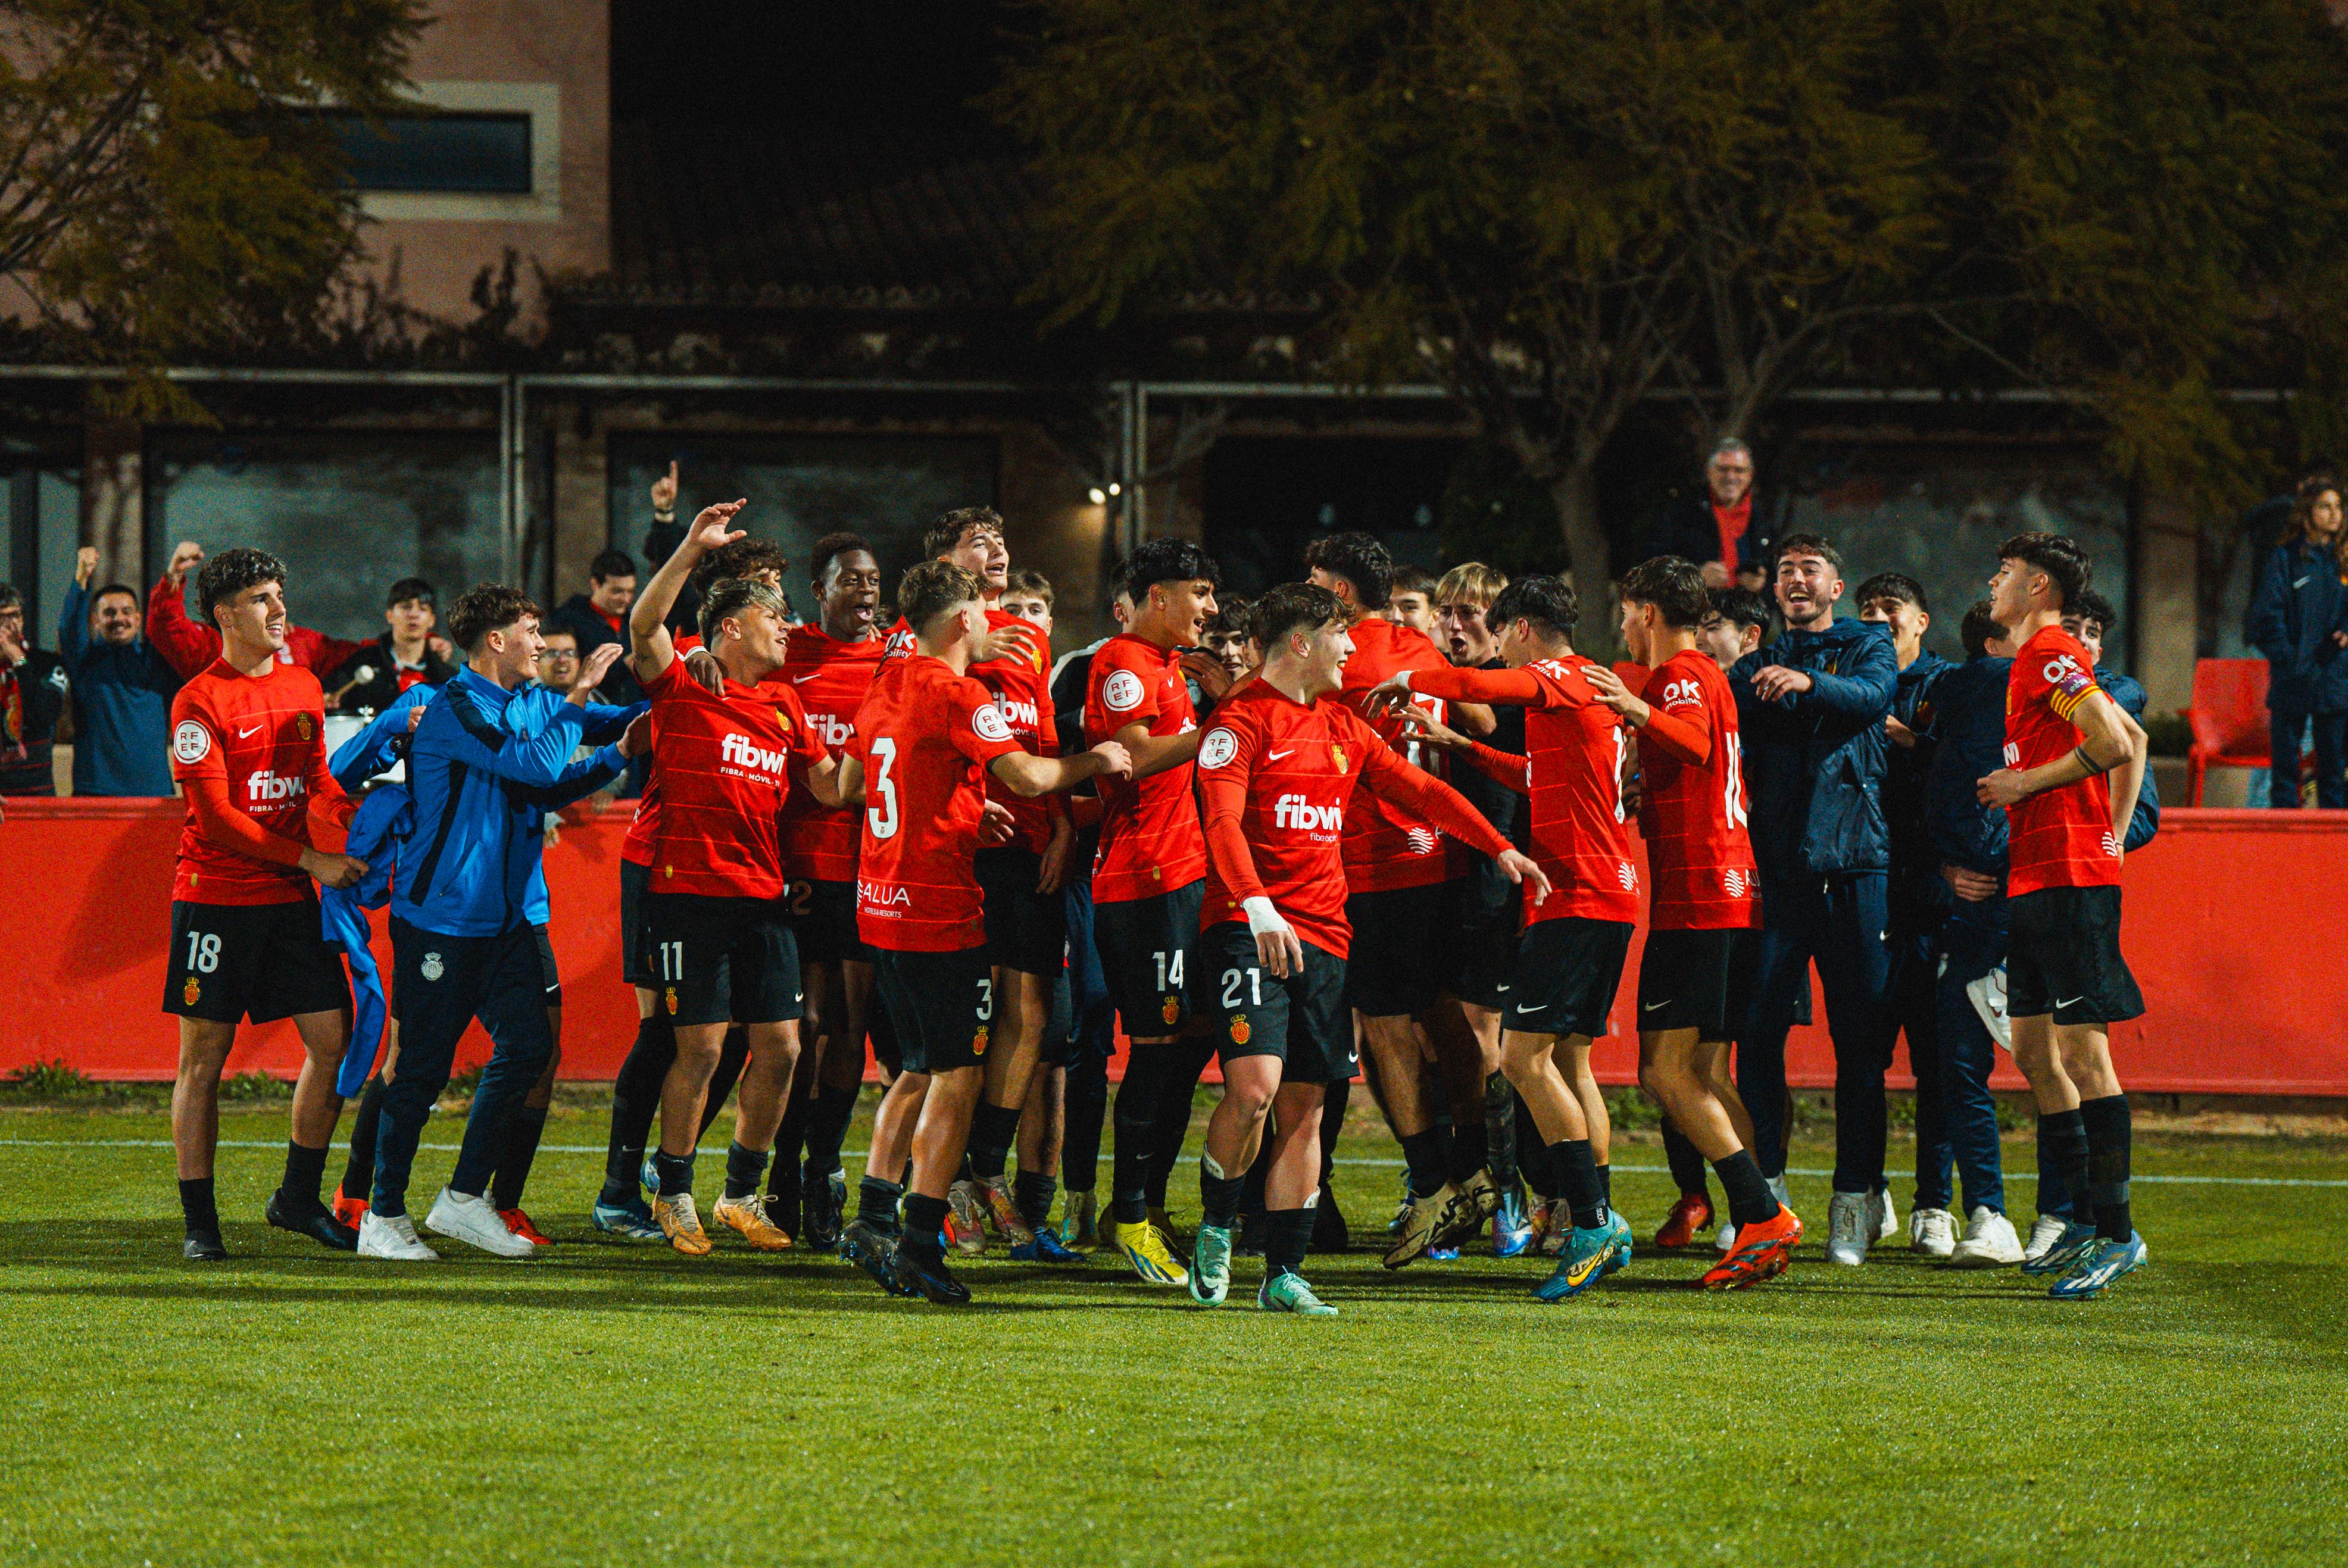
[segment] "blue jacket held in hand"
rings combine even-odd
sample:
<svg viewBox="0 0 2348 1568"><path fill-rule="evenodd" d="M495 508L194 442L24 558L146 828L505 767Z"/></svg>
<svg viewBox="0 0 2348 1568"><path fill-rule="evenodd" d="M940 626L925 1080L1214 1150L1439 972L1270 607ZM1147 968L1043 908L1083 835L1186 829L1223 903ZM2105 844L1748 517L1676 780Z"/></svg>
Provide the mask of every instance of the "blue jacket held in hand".
<svg viewBox="0 0 2348 1568"><path fill-rule="evenodd" d="M371 933L366 912L387 903L400 848L413 823L412 802L405 788L386 784L367 794L350 823L345 852L368 863L368 873L351 889L321 889L322 922L325 941L345 952L355 998L353 1029L337 1073L336 1092L346 1099L358 1094L374 1070L384 1032L387 1006L382 980L370 946Z"/></svg>
<svg viewBox="0 0 2348 1568"><path fill-rule="evenodd" d="M2348 652L2333 640L2334 633L2348 628L2348 586L2343 585L2340 568L2331 553L2300 538L2271 550L2260 568L2245 619L2244 640L2266 656L2271 665L2268 706L2271 711L2292 714L2348 712Z"/></svg>
<svg viewBox="0 0 2348 1568"><path fill-rule="evenodd" d="M1883 801L1888 741L1883 722L1892 708L1900 671L1888 627L1839 617L1820 632L1788 631L1742 660L1730 671L1752 793L1751 836L1764 880L1889 869L1890 851ZM1814 678L1813 689L1766 702L1756 694L1752 680L1762 667L1773 665L1806 671Z"/></svg>

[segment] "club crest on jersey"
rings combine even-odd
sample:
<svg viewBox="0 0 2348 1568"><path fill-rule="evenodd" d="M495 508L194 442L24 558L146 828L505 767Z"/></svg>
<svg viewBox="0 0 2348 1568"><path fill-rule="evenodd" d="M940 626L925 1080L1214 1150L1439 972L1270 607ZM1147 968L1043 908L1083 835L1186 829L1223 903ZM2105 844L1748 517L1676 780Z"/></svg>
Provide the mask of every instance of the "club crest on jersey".
<svg viewBox="0 0 2348 1568"><path fill-rule="evenodd" d="M1129 670L1117 670L1111 673L1103 683L1102 698L1104 705L1112 712L1128 712L1139 706L1145 695L1145 689L1138 676Z"/></svg>
<svg viewBox="0 0 2348 1568"><path fill-rule="evenodd" d="M1231 1043L1238 1045L1246 1045L1251 1038L1251 1029L1246 1016L1242 1014L1234 1014L1230 1020L1229 1033Z"/></svg>
<svg viewBox="0 0 2348 1568"><path fill-rule="evenodd" d="M1163 999L1161 1012L1163 1021L1169 1026L1178 1022L1180 1006L1179 997L1168 996Z"/></svg>
<svg viewBox="0 0 2348 1568"><path fill-rule="evenodd" d="M296 727L301 739L306 741L312 738L314 732L313 721L308 714L304 713L297 716Z"/></svg>
<svg viewBox="0 0 2348 1568"><path fill-rule="evenodd" d="M1010 724L1000 708L991 703L974 709L973 715L973 727L980 738L992 743L1008 742L1013 737Z"/></svg>
<svg viewBox="0 0 2348 1568"><path fill-rule="evenodd" d="M182 993L184 1006L192 1006L198 1004L201 994L200 982L192 975L185 979Z"/></svg>
<svg viewBox="0 0 2348 1568"><path fill-rule="evenodd" d="M445 975L445 965L441 955L437 950L425 954L419 966L420 977L428 982L436 982Z"/></svg>
<svg viewBox="0 0 2348 1568"><path fill-rule="evenodd" d="M1221 768L1232 760L1236 753L1237 743L1235 736L1227 728L1219 727L1207 734L1201 742L1198 757L1199 767L1210 769Z"/></svg>
<svg viewBox="0 0 2348 1568"><path fill-rule="evenodd" d="M1341 776L1348 770L1348 759L1344 747L1340 744L1332 742L1330 746L1331 759L1335 769Z"/></svg>
<svg viewBox="0 0 2348 1568"><path fill-rule="evenodd" d="M778 704L773 709L778 727L785 735L791 731L791 720L786 709Z"/></svg>
<svg viewBox="0 0 2348 1568"><path fill-rule="evenodd" d="M176 759L184 764L192 764L203 758L211 751L211 742L210 731L198 719L182 719L174 729L173 750Z"/></svg>
<svg viewBox="0 0 2348 1568"><path fill-rule="evenodd" d="M973 1056L983 1057L988 1047L990 1033L989 1026L981 1023L975 1029L972 1044L972 1052Z"/></svg>

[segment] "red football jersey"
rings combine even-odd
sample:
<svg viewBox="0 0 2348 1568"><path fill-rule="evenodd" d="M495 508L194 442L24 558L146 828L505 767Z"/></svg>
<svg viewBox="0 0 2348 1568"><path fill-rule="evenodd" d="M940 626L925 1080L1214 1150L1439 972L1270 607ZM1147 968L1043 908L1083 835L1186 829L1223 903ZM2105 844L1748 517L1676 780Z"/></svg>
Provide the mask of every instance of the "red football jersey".
<svg viewBox="0 0 2348 1568"><path fill-rule="evenodd" d="M1023 749L988 690L934 656L917 653L884 662L855 718L851 750L862 758L865 799L857 876L859 935L871 946L897 952L959 952L983 944L984 928L981 892L972 865L984 799L983 767L995 758Z"/></svg>
<svg viewBox="0 0 2348 1568"><path fill-rule="evenodd" d="M814 624L791 629L781 679L797 693L810 730L831 756L842 756L854 736L854 719L880 664L886 639L877 635L855 642L835 640ZM834 810L821 806L802 784L792 790L785 806L783 831L787 867L792 876L831 882L852 882L856 874L860 813L851 807Z"/></svg>
<svg viewBox="0 0 2348 1568"><path fill-rule="evenodd" d="M1093 885L1096 903L1133 901L1179 889L1205 875L1205 852L1192 787L1196 765L1187 762L1138 781L1104 778L1097 783L1105 805ZM1199 727L1177 652L1123 633L1102 645L1090 665L1083 724L1087 745L1100 744L1130 724L1142 723L1150 737L1179 737Z"/></svg>
<svg viewBox="0 0 2348 1568"><path fill-rule="evenodd" d="M247 676L220 658L182 685L172 704L173 778L183 783L206 778L224 780L232 805L270 832L310 847L308 812L314 799L340 800L344 794L327 769L322 686L310 668L277 661L260 676ZM174 901L251 906L299 901L310 897L311 879L297 867L273 864L236 852L204 837L191 807L180 835L171 895Z"/></svg>
<svg viewBox="0 0 2348 1568"><path fill-rule="evenodd" d="M2009 896L2049 887L2112 885L2121 882L2121 849L2115 836L2108 775L2100 775L2041 793L2009 809ZM2004 760L2007 769L2024 770L2055 761L2078 746L2081 735L2073 717L2087 697L2101 689L2095 681L2093 661L2080 643L2056 624L2034 633L2013 661L2007 695Z"/></svg>
<svg viewBox="0 0 2348 1568"><path fill-rule="evenodd" d="M1259 894L1269 897L1303 939L1343 959L1351 943L1343 844L1349 837L1348 816L1387 789L1403 794L1422 820L1430 811L1487 853L1498 854L1509 845L1448 787L1406 764L1344 702L1327 698L1304 706L1261 678L1238 689L1216 707L1196 763L1206 822L1208 870L1200 928L1246 918L1241 901Z"/></svg>
<svg viewBox="0 0 2348 1568"><path fill-rule="evenodd" d="M623 841L621 859L648 867L654 863L654 845L658 833L660 810L658 757L646 753L644 786L637 797L629 829ZM673 635L673 653L677 659L702 644L695 634L675 632Z"/></svg>
<svg viewBox="0 0 2348 1568"><path fill-rule="evenodd" d="M1630 748L1627 727L1598 699L1582 673L1592 662L1574 654L1563 659L1536 661L1519 669L1492 671L1451 669L1413 675L1413 686L1453 701L1510 701L1524 705L1530 773L1531 854L1553 884L1551 896L1527 910L1527 923L1571 916L1631 923L1638 913L1639 878L1632 845L1633 834L1620 783L1621 764Z"/></svg>
<svg viewBox="0 0 2348 1568"><path fill-rule="evenodd" d="M1650 923L1653 930L1744 928L1759 924L1754 858L1748 833L1737 711L1732 688L1715 661L1697 649L1680 651L1632 686L1655 712L1704 738L1708 752L1702 765L1686 761L1665 748L1650 728L1636 732L1643 787L1639 823L1647 844L1651 894Z"/></svg>
<svg viewBox="0 0 2348 1568"><path fill-rule="evenodd" d="M1060 748L1050 686L1052 657L1048 637L1035 624L1005 612L989 608L986 618L990 631L1009 624L1025 626L1033 638L1032 650L972 665L967 674L989 690L1023 748L1032 755L1057 757ZM986 779L987 796L1012 812L1017 841L1039 854L1048 845L1051 830L1051 797L1023 798L989 774Z"/></svg>
<svg viewBox="0 0 2348 1568"><path fill-rule="evenodd" d="M689 676L680 658L644 687L651 707L653 753L657 757L662 795L652 846L652 892L767 899L782 895L785 881L778 820L793 778L826 757L788 682L744 687L727 680L724 696L713 696Z"/></svg>
<svg viewBox="0 0 2348 1568"><path fill-rule="evenodd" d="M1449 877L1449 861L1441 837L1432 826L1396 802L1365 794L1347 820L1343 850L1346 882L1351 892L1365 892L1438 884ZM1400 670L1424 671L1449 668L1448 661L1426 636L1415 629L1370 615L1350 627L1355 649L1344 666L1341 696L1385 742L1413 765L1426 766L1420 741L1408 737L1399 714L1362 715L1365 694ZM1440 722L1447 717L1443 700L1427 696L1415 701Z"/></svg>

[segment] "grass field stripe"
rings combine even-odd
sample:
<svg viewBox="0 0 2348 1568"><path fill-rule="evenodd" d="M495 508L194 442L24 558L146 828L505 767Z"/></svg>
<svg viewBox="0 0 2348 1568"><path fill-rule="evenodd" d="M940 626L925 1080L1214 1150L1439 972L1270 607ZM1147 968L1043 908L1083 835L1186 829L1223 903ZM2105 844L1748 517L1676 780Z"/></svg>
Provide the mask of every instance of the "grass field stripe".
<svg viewBox="0 0 2348 1568"><path fill-rule="evenodd" d="M2227 1185L2311 1189L2348 1188L2348 1180L2243 1177L2214 1175L2136 1174L2131 1182L2190 1185ZM55 1140L0 1139L0 1147L57 1149L173 1149L169 1140ZM1406 1162L1399 1159L1340 1158L1332 1162L1337 1166L1400 1169ZM603 1145L541 1145L540 1153L602 1155L608 1151ZM283 1150L283 1140L221 1140L215 1148L244 1150ZM1668 1166L1612 1165L1613 1171L1632 1174L1670 1174ZM1786 1174L1810 1177L1831 1177L1830 1168L1788 1168ZM419 1143L418 1151L457 1152L460 1144ZM2035 1181L2036 1172L2006 1170L2004 1179ZM695 1151L723 1156L726 1145L708 1145ZM842 1159L862 1160L866 1150L842 1150Z"/></svg>

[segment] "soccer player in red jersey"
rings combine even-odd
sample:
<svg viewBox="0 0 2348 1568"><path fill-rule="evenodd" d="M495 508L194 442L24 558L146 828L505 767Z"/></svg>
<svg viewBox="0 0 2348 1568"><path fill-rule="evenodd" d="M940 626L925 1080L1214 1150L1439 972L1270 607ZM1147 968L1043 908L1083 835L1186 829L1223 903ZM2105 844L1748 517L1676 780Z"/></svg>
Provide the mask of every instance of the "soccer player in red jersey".
<svg viewBox="0 0 2348 1568"><path fill-rule="evenodd" d="M687 674L664 621L700 558L745 536L728 526L743 501L705 508L630 610L631 665L650 702L662 799L648 907L659 1004L675 1027L676 1058L661 1088L661 1142L653 1159L659 1187L653 1215L675 1250L697 1257L711 1250L693 1199L693 1157L729 1021L747 1026L750 1051L718 1217L762 1251L790 1244L757 1202L758 1186L786 1107L798 1050L798 1022L804 1008L797 951L788 915L779 818L793 779L801 779L820 802L841 805L838 765L813 733L788 683L768 684L783 664L788 608L778 586L759 577L725 579L710 585L701 605L702 638L725 676L716 694Z"/></svg>
<svg viewBox="0 0 2348 1568"><path fill-rule="evenodd" d="M1542 575L1514 582L1494 600L1488 614L1507 670L1400 671L1374 694L1380 705L1399 709L1415 692L1456 700L1524 706L1529 758L1513 758L1477 745L1466 754L1495 777L1525 780L1530 799L1532 854L1556 891L1527 915L1509 983L1502 1040L1503 1066L1550 1146L1573 1224L1553 1276L1537 1289L1543 1301L1576 1295L1628 1260L1630 1227L1609 1209L1599 1171L1597 1146L1611 1130L1587 1067L1591 1041L1606 1031L1637 909L1639 882L1624 784L1630 734L1591 682L1596 665L1570 647L1579 603L1570 585ZM1573 1068L1570 1081L1555 1060L1561 1044Z"/></svg>
<svg viewBox="0 0 2348 1568"><path fill-rule="evenodd" d="M318 1191L342 1103L334 1084L350 1031L351 996L340 954L324 941L314 880L336 888L352 886L367 872L365 862L313 846L308 820L313 810L335 827L346 827L355 809L328 770L321 685L309 669L282 661L287 629L283 565L263 552L238 547L204 561L198 577L201 613L221 645L218 658L189 677L172 703L172 770L189 799L172 887L170 955L163 1010L179 1016L180 1049L172 1100L172 1129L186 1233L182 1255L194 1262L225 1258L214 1194L219 1080L240 1021L292 1018L306 1052L293 1099L284 1178L265 1209L268 1222L345 1252L356 1249L356 1231L335 1220Z"/></svg>
<svg viewBox="0 0 2348 1568"><path fill-rule="evenodd" d="M1802 1232L1798 1220L1777 1202L1751 1152L1751 1124L1738 1125L1742 1104L1722 1094L1727 1049L1746 1006L1758 907L1735 696L1717 663L1695 644L1710 599L1695 563L1666 555L1632 568L1619 585L1624 647L1642 668L1642 690L1632 691L1614 671L1593 667L1586 676L1601 699L1636 730L1641 784L1639 817L1649 859L1650 922L1638 982L1642 1083L1720 1175L1739 1234L1733 1251L1704 1278L1707 1288L1740 1288L1781 1273Z"/></svg>
<svg viewBox="0 0 2348 1568"><path fill-rule="evenodd" d="M840 1248L887 1289L942 1304L966 1303L970 1295L947 1270L942 1251L948 1190L961 1163L981 1092L995 1015L995 985L981 889L972 864L986 805L983 779L999 779L1025 799L1130 772L1132 759L1122 746L1107 741L1073 758L1035 757L1022 746L993 695L966 674L987 628L981 579L950 562L926 561L907 572L897 600L917 640L911 654L884 665L858 714L841 789L864 805L858 876L860 934L875 952L879 990L896 1028L905 1079L922 1078L920 1117L912 1130L901 1240L888 1233L893 1194L869 1180ZM883 1148L876 1136L873 1165L893 1170L903 1151Z"/></svg>
<svg viewBox="0 0 2348 1568"><path fill-rule="evenodd" d="M1992 586L1992 614L2019 647L2009 678L2004 767L1979 780L1980 799L2006 810L2009 824L2007 1002L2015 1064L2031 1082L2042 1120L2052 1123L2039 1146L2062 1160L2065 1191L2086 1194L2095 1212L2093 1228L2076 1222L2028 1272L2063 1274L2049 1293L2062 1299L2090 1298L2145 1263L2147 1248L2132 1226L2128 1187L2132 1141L2129 1106L2109 1059L2108 1026L2141 1016L2143 998L2119 949L2120 878L2127 829L2140 795L2147 753L2145 731L2096 683L2092 655L2061 626L2062 613L2088 592L2092 566L2074 541L2034 531L2004 541Z"/></svg>
<svg viewBox="0 0 2348 1568"><path fill-rule="evenodd" d="M1161 1125L1163 1106L1190 1089L1178 1039L1186 1019L1184 959L1197 931L1207 861L1192 788L1199 725L1184 675L1195 674L1211 696L1226 690L1228 677L1220 662L1202 652L1188 657L1215 610L1216 564L1196 543L1159 538L1137 547L1124 571L1134 608L1128 629L1099 647L1088 670L1083 727L1089 742L1117 739L1133 755L1133 779L1102 787L1103 815L1093 882L1095 938L1107 985L1131 1043L1127 1069L1115 1102L1111 1206L1113 1240L1142 1279L1180 1287L1188 1277L1167 1236L1148 1222L1148 1177L1167 1139L1179 1155L1179 1135Z"/></svg>
<svg viewBox="0 0 2348 1568"><path fill-rule="evenodd" d="M1309 1243L1321 1174L1319 1142L1325 1086L1355 1068L1345 982L1354 932L1341 844L1358 793L1381 797L1484 851L1538 903L1549 890L1544 875L1445 783L1409 765L1349 707L1336 700L1362 623L1335 593L1312 583L1278 586L1255 602L1256 633L1267 657L1261 672L1218 705L1197 755L1210 869L1189 980L1194 1011L1218 1019L1226 1091L1209 1126L1200 1168L1202 1219L1188 1283L1194 1299L1211 1305L1224 1300L1230 1279L1231 1233L1268 1111L1274 1118L1274 1153L1265 1180L1266 1265L1259 1306L1313 1315L1331 1314L1297 1273Z"/></svg>
<svg viewBox="0 0 2348 1568"><path fill-rule="evenodd" d="M1457 1171L1436 1119L1441 1087L1426 1067L1434 1049L1419 1016L1433 1009L1441 987L1443 946L1428 934L1443 928L1451 861L1438 831L1400 801L1366 797L1349 816L1344 841L1349 921L1357 936L1357 957L1347 965L1348 1003L1361 1016L1384 1109L1407 1161L1409 1202L1398 1218L1392 1267L1453 1243L1498 1207L1498 1194L1480 1161ZM1402 670L1434 671L1449 668L1448 660L1421 631L1385 617L1395 567L1385 547L1367 533L1347 532L1314 541L1305 553L1310 581L1334 593L1355 617L1353 655L1345 663L1343 699L1406 759L1416 765L1423 742L1407 730L1399 714L1370 711L1366 695ZM1414 703L1441 723L1446 705L1423 696Z"/></svg>

